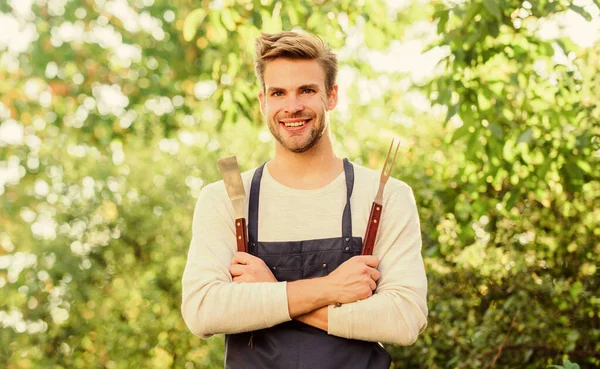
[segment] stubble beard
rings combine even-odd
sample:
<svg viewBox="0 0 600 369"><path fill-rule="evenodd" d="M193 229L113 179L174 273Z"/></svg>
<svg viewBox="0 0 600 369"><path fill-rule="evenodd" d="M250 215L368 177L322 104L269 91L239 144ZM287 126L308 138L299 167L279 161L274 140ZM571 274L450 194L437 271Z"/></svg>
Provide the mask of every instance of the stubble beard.
<svg viewBox="0 0 600 369"><path fill-rule="evenodd" d="M325 122L325 113L320 116L314 115L312 118L311 127L309 129L308 136L304 142L296 146L292 146L290 142L286 142L283 136L279 133L280 125L278 117L274 117L269 125L269 128L273 136L280 144L282 146L289 151L296 153L302 153L307 151L316 145L325 132L326 125Z"/></svg>

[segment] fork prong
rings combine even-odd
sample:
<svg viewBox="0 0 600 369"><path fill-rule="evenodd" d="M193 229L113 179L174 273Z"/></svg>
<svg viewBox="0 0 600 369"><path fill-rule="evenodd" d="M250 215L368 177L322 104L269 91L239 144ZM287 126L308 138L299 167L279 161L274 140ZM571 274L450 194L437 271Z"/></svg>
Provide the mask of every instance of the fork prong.
<svg viewBox="0 0 600 369"><path fill-rule="evenodd" d="M388 177L391 173L391 171L393 167L396 157L398 153L400 142L401 141L398 141L394 155L390 164L390 168L388 173Z"/></svg>
<svg viewBox="0 0 600 369"><path fill-rule="evenodd" d="M393 146L394 141L392 138L392 141L385 159L384 164L382 171L382 177L384 176L388 176L390 175L385 173L388 171L388 167L389 159Z"/></svg>

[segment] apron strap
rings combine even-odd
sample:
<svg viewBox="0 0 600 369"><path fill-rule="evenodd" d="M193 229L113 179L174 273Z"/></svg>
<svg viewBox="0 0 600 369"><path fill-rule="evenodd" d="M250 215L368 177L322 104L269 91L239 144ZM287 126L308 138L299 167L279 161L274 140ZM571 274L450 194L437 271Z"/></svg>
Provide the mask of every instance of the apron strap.
<svg viewBox="0 0 600 369"><path fill-rule="evenodd" d="M250 189L248 221L248 227L249 247L250 253L254 254L256 245L258 241L258 219L259 201L260 185L265 163L258 167L253 176ZM346 157L343 161L346 184L346 193L347 201L343 212L342 223L342 237L349 242L352 237L352 221L350 201L354 184L354 171L353 166Z"/></svg>
<svg viewBox="0 0 600 369"><path fill-rule="evenodd" d="M251 254L255 253L256 244L258 241L258 219L259 201L260 185L264 167L266 164L266 162L257 168L253 176L250 189L249 208L248 230L249 242L249 250Z"/></svg>

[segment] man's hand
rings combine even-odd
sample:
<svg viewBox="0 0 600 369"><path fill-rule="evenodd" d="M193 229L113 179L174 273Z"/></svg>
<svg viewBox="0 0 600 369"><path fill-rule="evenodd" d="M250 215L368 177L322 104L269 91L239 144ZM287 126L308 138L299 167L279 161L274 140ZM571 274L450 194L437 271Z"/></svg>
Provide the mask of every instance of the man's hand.
<svg viewBox="0 0 600 369"><path fill-rule="evenodd" d="M229 271L233 278L233 281L238 283L245 282L278 282L263 260L250 254L243 252L237 252L233 257Z"/></svg>
<svg viewBox="0 0 600 369"><path fill-rule="evenodd" d="M325 278L333 289L335 298L337 303L350 303L370 297L376 288L376 281L380 278L380 274L376 268L379 264L379 260L373 256L355 256L342 264Z"/></svg>
<svg viewBox="0 0 600 369"><path fill-rule="evenodd" d="M341 265L327 276L316 278L300 280L287 283L288 301L288 309L290 317L293 318L313 312L318 309L338 303L349 303L366 299L372 295L380 275L376 269L380 262L375 256L355 256ZM322 324L329 318L324 314L319 316L319 321L315 326L322 329L327 326ZM313 325L308 320L304 322Z"/></svg>

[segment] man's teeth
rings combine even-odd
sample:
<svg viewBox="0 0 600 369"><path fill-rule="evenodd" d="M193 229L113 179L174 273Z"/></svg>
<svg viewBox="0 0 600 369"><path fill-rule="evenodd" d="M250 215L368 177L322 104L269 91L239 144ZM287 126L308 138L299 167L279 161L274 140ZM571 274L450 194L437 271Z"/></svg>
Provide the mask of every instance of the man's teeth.
<svg viewBox="0 0 600 369"><path fill-rule="evenodd" d="M304 121L300 122L287 122L283 124L287 127L297 127L305 125L307 121Z"/></svg>

